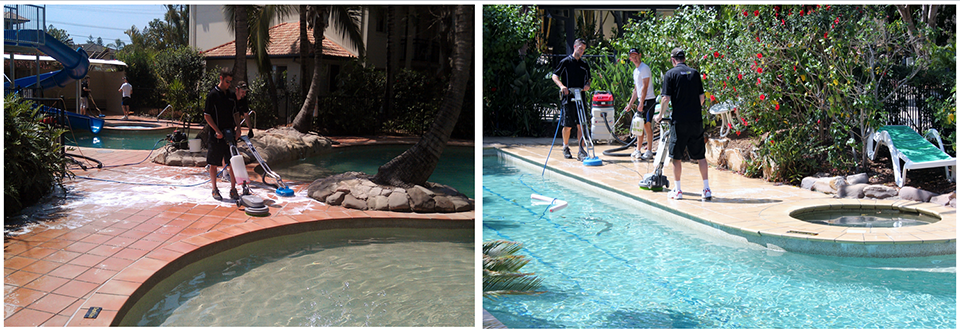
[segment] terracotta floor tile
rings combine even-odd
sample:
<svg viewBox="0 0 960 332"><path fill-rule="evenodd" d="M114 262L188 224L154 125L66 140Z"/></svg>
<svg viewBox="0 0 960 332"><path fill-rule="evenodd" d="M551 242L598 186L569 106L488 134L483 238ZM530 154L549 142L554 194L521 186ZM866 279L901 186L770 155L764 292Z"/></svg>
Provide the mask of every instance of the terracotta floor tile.
<svg viewBox="0 0 960 332"><path fill-rule="evenodd" d="M99 234L92 234L88 236L81 240L79 241L82 242L97 244L102 244L107 241L113 238L113 236L105 235L106 234L101 234L97 233Z"/></svg>
<svg viewBox="0 0 960 332"><path fill-rule="evenodd" d="M131 260L135 261L145 256L149 251L132 248L125 248L120 251L112 256L113 257Z"/></svg>
<svg viewBox="0 0 960 332"><path fill-rule="evenodd" d="M66 263L78 257L83 254L79 253L65 250L60 250L44 258L45 261L48 261L60 263Z"/></svg>
<svg viewBox="0 0 960 332"><path fill-rule="evenodd" d="M148 232L135 229L131 229L124 232L119 235L119 237L122 237L130 239L137 240L141 239L145 236L149 235L152 232Z"/></svg>
<svg viewBox="0 0 960 332"><path fill-rule="evenodd" d="M23 286L41 276L41 274L31 272L23 271L17 271L4 276L4 284L7 284L19 286Z"/></svg>
<svg viewBox="0 0 960 332"><path fill-rule="evenodd" d="M97 246L88 251L88 253L100 256L108 257L112 256L123 249L124 247L108 245L104 244L104 245Z"/></svg>
<svg viewBox="0 0 960 332"><path fill-rule="evenodd" d="M63 250L66 250L79 253L85 253L98 246L98 245L90 243L78 242L68 246Z"/></svg>
<svg viewBox="0 0 960 332"><path fill-rule="evenodd" d="M81 309L92 307L100 307L106 310L116 311L120 309L127 298L127 296L120 296L116 295L99 293L96 293L87 300L85 305ZM97 318L98 320L102 318L102 311L101 316Z"/></svg>
<svg viewBox="0 0 960 332"><path fill-rule="evenodd" d="M59 314L54 316L42 324L41 327L62 327L66 325L70 317L69 315ZM73 304L75 305L81 301L78 301Z"/></svg>
<svg viewBox="0 0 960 332"><path fill-rule="evenodd" d="M96 267L101 269L105 269L113 271L119 271L123 269L132 264L133 260L116 257L109 257L99 263Z"/></svg>
<svg viewBox="0 0 960 332"><path fill-rule="evenodd" d="M118 271L111 270L102 268L91 268L75 278L75 280L98 284L98 285L108 280L112 277L118 273Z"/></svg>
<svg viewBox="0 0 960 332"><path fill-rule="evenodd" d="M134 282L122 280L111 280L102 287L97 291L98 293L116 295L130 296L132 294L141 286L141 282Z"/></svg>
<svg viewBox="0 0 960 332"><path fill-rule="evenodd" d="M38 261L28 266L21 269L23 271L31 272L39 274L45 274L51 271L64 265L65 263L54 262L44 260Z"/></svg>
<svg viewBox="0 0 960 332"><path fill-rule="evenodd" d="M77 241L66 240L59 238L57 238L40 244L40 247L55 250L62 250L67 246Z"/></svg>
<svg viewBox="0 0 960 332"><path fill-rule="evenodd" d="M180 241L165 245L164 249L171 250L177 252L183 253L187 253L197 249L199 247L193 244L181 241Z"/></svg>
<svg viewBox="0 0 960 332"><path fill-rule="evenodd" d="M3 323L4 327L30 327L39 326L48 320L49 320L56 315L46 312L39 311L34 309L25 308L5 319Z"/></svg>
<svg viewBox="0 0 960 332"><path fill-rule="evenodd" d="M90 319L82 318L89 306L80 308L80 313L84 313L75 317L67 323L67 326L72 327L107 327L115 318L118 313L118 310L107 310L105 309L100 312L96 319Z"/></svg>
<svg viewBox="0 0 960 332"><path fill-rule="evenodd" d="M71 264L90 267L95 267L101 262L106 259L106 257L97 255L88 254L84 254L69 262Z"/></svg>
<svg viewBox="0 0 960 332"><path fill-rule="evenodd" d="M21 254L21 256L29 257L37 259L41 259L57 251L58 250L52 249L39 247L35 247L28 250Z"/></svg>
<svg viewBox="0 0 960 332"><path fill-rule="evenodd" d="M112 280L119 280L132 282L141 283L145 281L155 273L155 270L147 270L130 267L120 272Z"/></svg>
<svg viewBox="0 0 960 332"><path fill-rule="evenodd" d="M56 294L47 294L47 295L28 306L26 308L55 314L60 312L80 299L77 298Z"/></svg>
<svg viewBox="0 0 960 332"><path fill-rule="evenodd" d="M18 270L30 265L38 261L39 259L32 258L20 256L16 256L9 259L4 260L4 268L16 269Z"/></svg>
<svg viewBox="0 0 960 332"><path fill-rule="evenodd" d="M65 264L49 272L48 274L54 276L71 279L75 278L90 268L85 266L81 266L68 264Z"/></svg>
<svg viewBox="0 0 960 332"><path fill-rule="evenodd" d="M48 293L62 286L71 280L53 276L43 275L45 276L41 276L27 284L23 286L27 288Z"/></svg>
<svg viewBox="0 0 960 332"><path fill-rule="evenodd" d="M66 283L60 287L52 291L53 293L58 294L79 298L85 298L95 289L101 285L97 284L78 280L71 280Z"/></svg>

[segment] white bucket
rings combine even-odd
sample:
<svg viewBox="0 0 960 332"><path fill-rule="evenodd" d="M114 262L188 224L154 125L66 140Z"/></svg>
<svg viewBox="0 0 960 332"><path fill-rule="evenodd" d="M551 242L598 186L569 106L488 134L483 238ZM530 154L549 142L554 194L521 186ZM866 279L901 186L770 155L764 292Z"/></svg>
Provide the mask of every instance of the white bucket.
<svg viewBox="0 0 960 332"><path fill-rule="evenodd" d="M202 142L201 144L201 139L188 139L189 152L200 152L201 150Z"/></svg>
<svg viewBox="0 0 960 332"><path fill-rule="evenodd" d="M248 183L250 182L246 169L244 161L243 156L239 155L236 155L230 158L230 166L232 167L235 180L237 184Z"/></svg>

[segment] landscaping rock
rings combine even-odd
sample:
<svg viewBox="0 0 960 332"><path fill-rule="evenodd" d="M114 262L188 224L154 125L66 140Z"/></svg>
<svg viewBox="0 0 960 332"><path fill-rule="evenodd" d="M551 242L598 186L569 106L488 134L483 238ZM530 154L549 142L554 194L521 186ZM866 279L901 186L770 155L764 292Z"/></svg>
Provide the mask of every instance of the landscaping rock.
<svg viewBox="0 0 960 332"><path fill-rule="evenodd" d="M868 185L863 188L863 194L865 198L884 199L898 196L898 189L882 185Z"/></svg>
<svg viewBox="0 0 960 332"><path fill-rule="evenodd" d="M935 196L930 199L930 203L932 203L945 206L950 205L950 201L955 201L956 197L956 192L940 195Z"/></svg>
<svg viewBox="0 0 960 332"><path fill-rule="evenodd" d="M706 146L706 150L705 157L708 163L716 165L723 165L723 153L726 146L730 141L727 139L708 139Z"/></svg>
<svg viewBox="0 0 960 332"><path fill-rule="evenodd" d="M845 178L846 183L850 185L859 184L864 184L868 183L869 179L869 178L866 173L860 173L858 174L850 175Z"/></svg>
<svg viewBox="0 0 960 332"><path fill-rule="evenodd" d="M325 197L324 202L329 205L340 205L343 201L344 199L345 193L340 191L337 191Z"/></svg>
<svg viewBox="0 0 960 332"><path fill-rule="evenodd" d="M804 189L809 190L813 190L813 186L819 179L815 177L806 177L802 179L801 184L801 188Z"/></svg>
<svg viewBox="0 0 960 332"><path fill-rule="evenodd" d="M310 157L331 149L332 145L330 140L321 136L311 133L304 134L287 127L269 129L264 131L257 130L251 141L263 159L268 163L280 163ZM192 153L187 150L165 148L153 158L153 162L170 166L202 167L206 166L206 148L200 152ZM245 144L241 142L239 146L246 165L257 161L248 151Z"/></svg>
<svg viewBox="0 0 960 332"><path fill-rule="evenodd" d="M812 189L816 191L828 194L834 194L838 192L841 188L847 185L843 177L837 177L825 178L821 178L816 181L813 186Z"/></svg>
<svg viewBox="0 0 960 332"><path fill-rule="evenodd" d="M367 203L366 199L361 199L351 194L347 195L344 195L344 199L342 201L341 205L345 207L354 209L363 210L367 209Z"/></svg>
<svg viewBox="0 0 960 332"><path fill-rule="evenodd" d="M404 193L397 192L393 192L388 198L388 209L391 211L409 211L411 210L408 196Z"/></svg>
<svg viewBox="0 0 960 332"><path fill-rule="evenodd" d="M913 187L907 186L903 186L899 191L899 197L900 199L916 201L923 202L928 202L936 194L931 192Z"/></svg>
<svg viewBox="0 0 960 332"><path fill-rule="evenodd" d="M840 187L836 194L836 198L863 198L864 196L863 190L869 184L862 183L857 184L853 184L847 185Z"/></svg>
<svg viewBox="0 0 960 332"><path fill-rule="evenodd" d="M741 173L746 172L747 165L746 160L744 156L742 151L738 148L724 150L722 158L725 162L728 169L732 171Z"/></svg>

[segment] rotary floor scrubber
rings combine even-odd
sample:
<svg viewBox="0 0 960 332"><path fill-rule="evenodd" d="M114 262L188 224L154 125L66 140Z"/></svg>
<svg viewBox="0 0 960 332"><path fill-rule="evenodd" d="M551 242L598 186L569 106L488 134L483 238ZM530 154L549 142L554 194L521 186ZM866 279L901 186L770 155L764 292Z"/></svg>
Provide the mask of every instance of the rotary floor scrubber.
<svg viewBox="0 0 960 332"><path fill-rule="evenodd" d="M588 122L586 116L586 110L582 99L581 92L582 89L578 88L570 88L569 90L573 97L576 106L579 119L581 124L580 137L580 141L584 142L588 155L582 162L586 166L602 166L602 160L596 156L592 137L590 133L586 130L588 126Z"/></svg>
<svg viewBox="0 0 960 332"><path fill-rule="evenodd" d="M663 191L663 187L669 187L669 182L666 176L662 175L663 167L670 159L667 155L667 151L673 128L671 121L672 110L668 108L668 110L664 111L660 110L659 96L655 112L660 112L663 116L660 126L661 126L658 149L654 161L655 169L653 173L645 174L638 184L639 188L643 190L649 190L657 192Z"/></svg>
<svg viewBox="0 0 960 332"><path fill-rule="evenodd" d="M250 179L247 173L243 157L233 139L234 133L230 130L224 130L224 137L228 137L227 141L231 155L230 162L232 166L234 181L242 185L242 192L240 198L236 202L238 207L244 207L244 211L247 215L254 216L265 216L269 215L269 209L264 202L262 198L252 194L249 187ZM265 170L266 174L274 178L277 182L277 187L276 194L279 196L289 197L294 195L293 190L287 187L282 181L280 175L272 171L256 150L254 146L247 136L241 136L241 140L246 144L247 148Z"/></svg>

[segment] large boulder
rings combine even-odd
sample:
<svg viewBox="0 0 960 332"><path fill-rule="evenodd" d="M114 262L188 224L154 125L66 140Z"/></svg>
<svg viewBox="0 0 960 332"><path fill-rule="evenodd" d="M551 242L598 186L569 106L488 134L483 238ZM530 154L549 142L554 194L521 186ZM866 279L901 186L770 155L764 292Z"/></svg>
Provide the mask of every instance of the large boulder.
<svg viewBox="0 0 960 332"><path fill-rule="evenodd" d="M956 192L951 192L953 193L942 194L944 195L938 195L931 198L929 202L940 205L949 206L951 203L951 201L955 202L956 196Z"/></svg>
<svg viewBox="0 0 960 332"><path fill-rule="evenodd" d="M868 198L881 199L885 199L895 197L898 195L898 189L882 185L868 185L863 188L864 197Z"/></svg>
<svg viewBox="0 0 960 332"><path fill-rule="evenodd" d="M936 194L929 191L924 190L909 186L903 186L899 191L899 198L905 200L909 200L923 202L928 202Z"/></svg>
<svg viewBox="0 0 960 332"><path fill-rule="evenodd" d="M410 188L403 188L376 184L369 179L369 175L358 172L348 172L317 180L307 187L307 196L327 204L361 210L369 210L430 213L435 212L458 212L474 210L474 201L451 187L428 182L425 186L416 185Z"/></svg>

